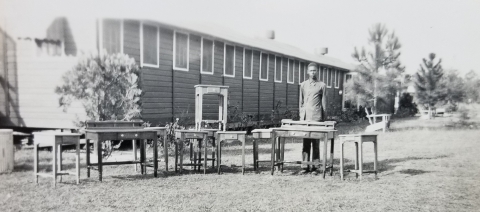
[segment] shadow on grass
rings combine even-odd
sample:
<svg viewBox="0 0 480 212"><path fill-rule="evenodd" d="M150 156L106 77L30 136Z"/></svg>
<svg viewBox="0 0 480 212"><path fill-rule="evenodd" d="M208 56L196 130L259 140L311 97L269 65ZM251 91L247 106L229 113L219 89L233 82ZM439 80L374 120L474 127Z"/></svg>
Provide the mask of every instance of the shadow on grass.
<svg viewBox="0 0 480 212"><path fill-rule="evenodd" d="M34 162L30 163L27 163L15 164L13 172L29 172L34 170L33 163ZM49 160L47 163L47 164L39 164L38 169L40 172L43 171L51 172L53 169L51 162L53 160ZM62 166L62 170L72 170L76 168L75 164L73 163L64 164ZM86 165L82 164L80 164L80 169L85 168L86 168ZM43 163L43 159L42 162Z"/></svg>

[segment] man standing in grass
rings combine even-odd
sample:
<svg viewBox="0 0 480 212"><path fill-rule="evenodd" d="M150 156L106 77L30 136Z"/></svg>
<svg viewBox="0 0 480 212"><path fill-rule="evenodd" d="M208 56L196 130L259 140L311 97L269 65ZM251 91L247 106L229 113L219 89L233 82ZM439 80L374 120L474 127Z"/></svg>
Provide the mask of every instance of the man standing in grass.
<svg viewBox="0 0 480 212"><path fill-rule="evenodd" d="M310 63L308 66L308 80L301 83L300 90L299 98L300 110L300 121L322 121L325 119L326 99L326 86L324 82L318 81L317 76L318 69L316 63ZM320 162L319 141L318 139L304 139L303 143L302 158L303 161L306 162L310 161L310 151L313 145L313 151L312 158L313 162ZM304 173L311 171L316 171L318 168L313 165L310 171L308 165L302 164L303 172Z"/></svg>

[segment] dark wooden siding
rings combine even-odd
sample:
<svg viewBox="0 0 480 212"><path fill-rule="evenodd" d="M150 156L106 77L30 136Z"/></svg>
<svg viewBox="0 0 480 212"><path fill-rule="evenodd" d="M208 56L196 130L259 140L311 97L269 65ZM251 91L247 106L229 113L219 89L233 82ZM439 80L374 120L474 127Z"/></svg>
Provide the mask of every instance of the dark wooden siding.
<svg viewBox="0 0 480 212"><path fill-rule="evenodd" d="M242 103L243 81L243 47L241 47L235 46L235 77L224 77L224 85L229 86L229 100L228 102L229 106L238 107L238 112L242 112L243 107Z"/></svg>
<svg viewBox="0 0 480 212"><path fill-rule="evenodd" d="M269 119L269 117L273 108L273 99L274 99L273 95L274 91L273 89L273 85L274 77L273 79L274 69L274 55L268 55L267 53L268 59L267 61L262 61L262 63L264 62L268 62L267 75L268 75L267 79L269 80L265 81L261 80L259 82L260 87L259 88L259 105L260 103L259 111L261 118L265 119Z"/></svg>
<svg viewBox="0 0 480 212"><path fill-rule="evenodd" d="M282 82L276 82L274 83L275 91L275 100L274 104L277 105L280 100L279 111L282 115L285 111L287 103L287 78L288 58L283 57L281 65L281 67L277 67L277 69L281 69L276 71L282 71Z"/></svg>
<svg viewBox="0 0 480 212"><path fill-rule="evenodd" d="M253 51L253 59L252 63L253 65L252 75L252 79L244 79L243 82L243 97L244 101L243 104L244 112L250 114L258 114L259 102L259 74L260 56L260 52L258 51Z"/></svg>

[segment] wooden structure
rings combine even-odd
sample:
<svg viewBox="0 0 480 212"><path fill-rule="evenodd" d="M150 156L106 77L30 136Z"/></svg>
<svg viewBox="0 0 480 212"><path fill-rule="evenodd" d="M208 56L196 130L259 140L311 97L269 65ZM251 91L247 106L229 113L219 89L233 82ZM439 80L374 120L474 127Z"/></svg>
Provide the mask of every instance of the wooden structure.
<svg viewBox="0 0 480 212"><path fill-rule="evenodd" d="M365 108L366 113L366 117L368 118L370 125L366 127L366 132L373 132L377 130L383 130L383 132L386 132L390 125L390 120L391 114L371 114L369 113L367 108ZM377 122L377 118L381 118L381 122Z"/></svg>
<svg viewBox="0 0 480 212"><path fill-rule="evenodd" d="M259 162L272 162L269 160L264 160L262 161L258 159L258 143L260 139L269 139L273 138L273 128L269 129L256 129L252 131L253 143L253 151L254 171L258 170L258 166ZM294 129L300 127L315 127L335 129L335 121L316 122L308 121L295 121L288 119L283 119L281 122L281 128L292 128ZM330 159L333 167L334 136L334 132L329 132L327 136L331 143L330 152ZM278 138L275 145L275 160L280 160L281 150L281 144ZM331 174L333 173L331 168Z"/></svg>
<svg viewBox="0 0 480 212"><path fill-rule="evenodd" d="M38 183L38 176L51 177L53 178L53 185L56 186L57 176L66 175L76 175L76 183L79 184L80 176L80 134L70 133L46 132L33 132L34 138L34 171L35 183L39 184ZM62 145L75 145L76 149L75 153L76 161L75 165L76 167L75 172L70 172L62 171ZM39 161L38 152L40 147L52 147L52 174L44 173L38 173L38 167Z"/></svg>
<svg viewBox="0 0 480 212"><path fill-rule="evenodd" d="M90 158L90 148L87 148L86 156L87 172L87 177L90 177L90 169L93 167L98 167L99 179L102 182L103 166L107 165L140 164L141 168L141 174L143 174L148 164L146 162L146 141L149 139L156 141L157 139L157 130L145 129L141 126L140 122L107 121L103 122L96 122L86 121L86 134L85 138L87 147L89 146L91 140L93 140L96 154L97 154L97 163L91 163ZM101 143L107 140L140 140L140 160L136 160L136 147L134 147L134 160L130 161L108 162L103 162L102 153L102 147ZM158 149L157 142L153 142L154 148L153 160L154 176L157 177L158 163Z"/></svg>
<svg viewBox="0 0 480 212"><path fill-rule="evenodd" d="M0 129L0 153L1 151L0 158L0 174L3 173L9 173L13 171L14 167L15 150L13 136L13 130L9 129Z"/></svg>
<svg viewBox="0 0 480 212"><path fill-rule="evenodd" d="M48 29L55 29L46 37L38 37L38 33L9 35L9 31L0 31L0 61L8 61L0 66L0 80L4 86L0 86L0 127L55 128L77 128L72 121L85 120L85 113L80 102L73 102L67 113L58 107L58 97L53 90L62 83L61 76L78 62L77 52L82 51L87 52L92 51L101 52L105 50L109 53L123 53L133 58L140 67L140 75L142 94L142 117L153 125L172 121L184 115L191 118L195 103L195 85L202 84L229 86L228 106L238 106L238 112L255 116L252 122L267 120L279 101L282 103L278 109L281 115L285 110L296 110L298 106L299 85L305 78L306 65L313 61L320 66L319 79L327 84L327 97L332 104L336 105L335 109L341 110L344 75L354 68L351 65L325 55L317 55L269 38L250 38L217 26L207 24L166 22L160 20L100 18L93 22L77 21L74 16L68 19L52 20L51 26L45 25L42 35ZM203 112L206 120L213 119L217 115L216 98L206 97L203 101L204 105ZM46 44L54 46L60 52L50 55L36 55L42 52ZM31 26L14 25L18 28ZM81 38L84 42L74 43ZM81 36L73 32L82 32Z"/></svg>
<svg viewBox="0 0 480 212"><path fill-rule="evenodd" d="M175 137L176 138L175 145L175 172L177 172L177 167L180 166L180 173L182 173L184 165L192 166L196 167L198 166L202 166L201 161L201 151L202 143L204 143L204 153L205 158L206 158L207 154L207 146L208 142L206 142L209 131L193 130L175 130ZM195 148L194 153L193 163L188 164L183 164L184 147L183 145L186 140L190 140L192 142L191 146L192 147ZM204 173L205 175L206 173L207 160L205 159L203 165ZM192 148L189 153L192 154ZM180 150L180 156L179 154L179 148ZM178 159L179 155L181 159Z"/></svg>
<svg viewBox="0 0 480 212"><path fill-rule="evenodd" d="M245 141L246 131L218 131L217 133L216 131L217 151L217 162L218 174L222 173L221 172L221 147L223 142L234 141L240 141L242 144L242 174L246 173L245 172Z"/></svg>
<svg viewBox="0 0 480 212"><path fill-rule="evenodd" d="M228 86L203 85L195 85L195 129L199 130L203 128L202 125L205 123L217 123L219 126L218 130L226 130L227 119L228 93ZM203 120L203 103L204 95L217 95L219 99L218 102L219 106L218 113L218 120Z"/></svg>
<svg viewBox="0 0 480 212"><path fill-rule="evenodd" d="M360 134L339 135L341 145L342 145L341 149L340 168L340 173L342 181L344 177L344 143L355 143L355 170L350 170L348 171L356 173L356 177L360 176L361 180L363 173L375 173L375 179L377 176L377 166L378 162L377 149L378 149L377 142L377 138L378 134L372 133L364 133ZM363 143L372 141L374 148L374 166L373 170L363 170Z"/></svg>

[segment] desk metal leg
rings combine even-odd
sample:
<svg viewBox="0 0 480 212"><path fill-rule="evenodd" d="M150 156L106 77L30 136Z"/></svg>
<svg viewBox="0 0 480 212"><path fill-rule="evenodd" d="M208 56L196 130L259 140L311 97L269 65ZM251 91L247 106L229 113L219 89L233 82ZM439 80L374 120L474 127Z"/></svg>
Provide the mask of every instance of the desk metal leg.
<svg viewBox="0 0 480 212"><path fill-rule="evenodd" d="M215 137L211 137L212 141L211 139L212 149L212 168L216 167L215 166L215 154L216 156L215 143L216 145Z"/></svg>
<svg viewBox="0 0 480 212"><path fill-rule="evenodd" d="M271 151L271 175L275 174L274 173L275 159L275 145L276 141L275 137L277 136L273 136L271 139L271 146L272 144Z"/></svg>
<svg viewBox="0 0 480 212"><path fill-rule="evenodd" d="M86 158L87 174L87 178L90 178L90 168L91 170L90 163L90 144L89 139L86 139Z"/></svg>
<svg viewBox="0 0 480 212"><path fill-rule="evenodd" d="M377 149L378 148L377 145L378 145L376 140L373 142L374 146L374 167L375 175L375 179L377 179L377 171L378 173L377 166L378 162Z"/></svg>
<svg viewBox="0 0 480 212"><path fill-rule="evenodd" d="M178 142L180 142L180 173L184 172L183 171L183 163L184 149L185 137L182 133L182 139Z"/></svg>
<svg viewBox="0 0 480 212"><path fill-rule="evenodd" d="M334 156L334 138L332 138L331 141L330 156L330 176L333 176L333 172Z"/></svg>
<svg viewBox="0 0 480 212"><path fill-rule="evenodd" d="M102 147L101 142L103 141L98 140L96 141L95 141L97 149L95 150L97 150L98 166L99 181L102 181L103 168L102 165Z"/></svg>
<svg viewBox="0 0 480 212"><path fill-rule="evenodd" d="M77 140L76 149L76 173L77 177L76 175L77 184L79 184L80 178L80 144L79 140Z"/></svg>

